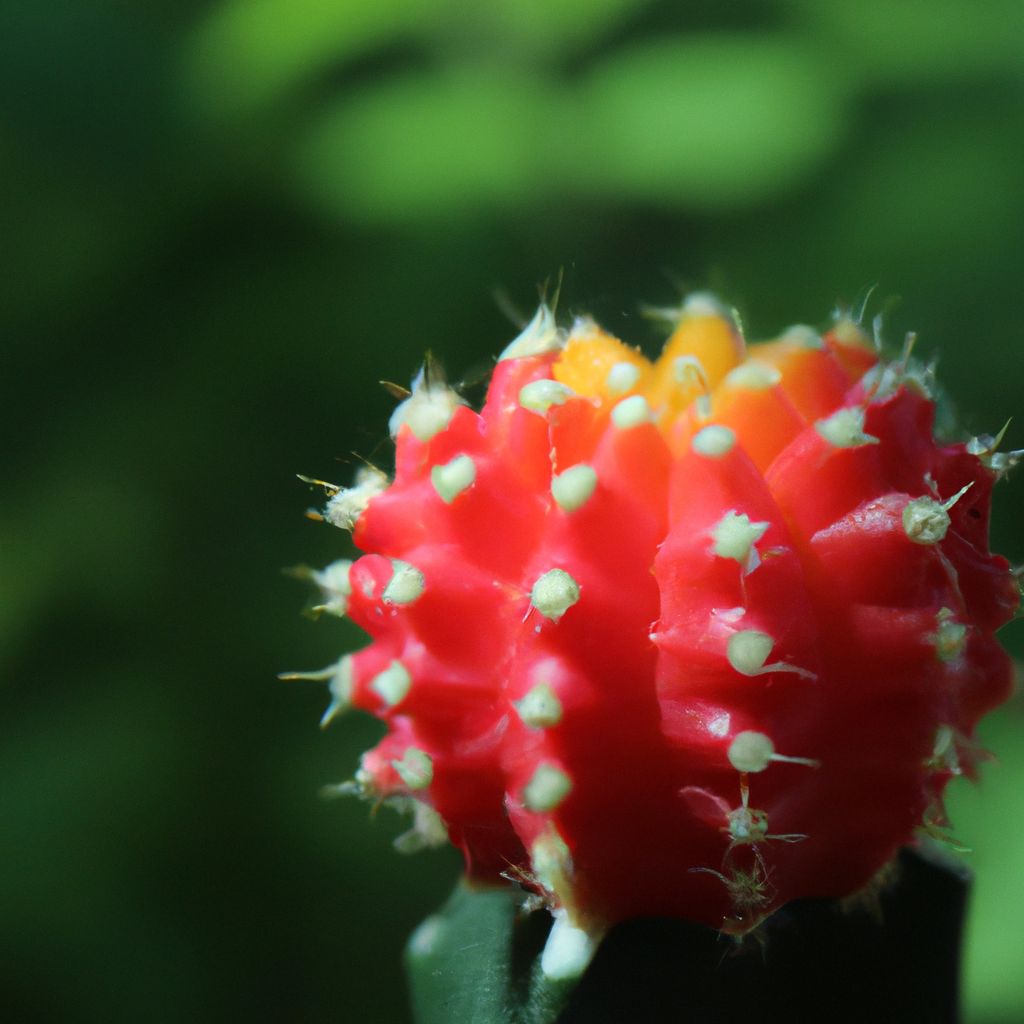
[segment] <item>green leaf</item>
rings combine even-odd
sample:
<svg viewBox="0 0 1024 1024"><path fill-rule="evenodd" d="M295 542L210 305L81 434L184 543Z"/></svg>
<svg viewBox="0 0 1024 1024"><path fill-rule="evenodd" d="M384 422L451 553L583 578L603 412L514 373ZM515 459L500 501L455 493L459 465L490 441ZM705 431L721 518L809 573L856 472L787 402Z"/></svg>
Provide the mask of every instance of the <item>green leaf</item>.
<svg viewBox="0 0 1024 1024"><path fill-rule="evenodd" d="M788 37L759 37L749 34L666 37L614 52L583 81L572 131L576 159L572 164L580 183L599 193L625 194L673 204L724 205L759 200L800 180L827 158L841 142L848 123L848 83L845 75L830 74L826 58L807 43Z"/></svg>
<svg viewBox="0 0 1024 1024"><path fill-rule="evenodd" d="M887 0L859 0L857 4L823 3L818 0L794 0L792 13L803 23L835 64L850 71L864 84L906 85L927 82L948 82L975 77L988 78L1018 71L1024 34L1024 6L1014 0L988 0L983 4L964 5L963 0L933 0L895 4Z"/></svg>
<svg viewBox="0 0 1024 1024"><path fill-rule="evenodd" d="M237 116L274 103L324 68L341 63L379 45L411 33L436 17L432 5L412 3L408 0L260 0L229 0L213 6L186 44L182 80L191 106L212 116Z"/></svg>
<svg viewBox="0 0 1024 1024"><path fill-rule="evenodd" d="M416 1024L552 1024L574 983L550 981L540 972L539 959L549 921L547 915L521 916L522 893L513 888L478 888L461 881L446 905L423 922L411 936L405 957Z"/></svg>
<svg viewBox="0 0 1024 1024"><path fill-rule="evenodd" d="M311 125L297 149L295 172L296 187L306 200L343 218L404 223L421 218L432 220L472 214L475 210L527 201L545 187L547 157L543 143L549 124L548 94L542 85L519 73L452 72L407 74L334 104Z"/></svg>

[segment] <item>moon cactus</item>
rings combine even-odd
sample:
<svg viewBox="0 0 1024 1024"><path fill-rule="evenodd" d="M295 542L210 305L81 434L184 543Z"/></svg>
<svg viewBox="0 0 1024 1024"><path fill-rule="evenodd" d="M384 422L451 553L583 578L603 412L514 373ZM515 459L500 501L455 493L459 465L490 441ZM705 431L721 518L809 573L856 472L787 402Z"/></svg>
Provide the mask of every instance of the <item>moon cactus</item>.
<svg viewBox="0 0 1024 1024"><path fill-rule="evenodd" d="M350 531L363 556L313 574L327 612L348 614L373 643L314 676L330 684L325 724L350 705L382 718L389 732L363 759L349 790L415 810L405 849L449 840L462 850L470 878L492 883L511 876L545 902L556 916L554 943L565 954L627 917L671 914L740 935L794 897L843 897L862 888L918 831L943 828L942 794L951 777L975 770L974 726L1011 691L1011 663L993 636L1017 611L1018 587L1006 559L988 553L989 502L994 481L1012 461L989 437L958 444L936 440L929 376L909 356L886 362L852 322L840 318L824 336L800 326L769 342L747 345L732 317L707 296L693 296L684 306L660 357L653 362L583 318L564 331L545 307L499 358L479 413L428 367L393 414L394 478L366 469L350 489L330 489L323 518Z"/></svg>

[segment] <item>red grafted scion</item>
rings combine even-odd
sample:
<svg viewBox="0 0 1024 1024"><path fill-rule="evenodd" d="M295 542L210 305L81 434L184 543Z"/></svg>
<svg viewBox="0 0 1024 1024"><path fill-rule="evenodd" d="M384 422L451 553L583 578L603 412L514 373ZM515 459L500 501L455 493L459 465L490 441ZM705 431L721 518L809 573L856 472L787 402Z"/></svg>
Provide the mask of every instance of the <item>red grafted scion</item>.
<svg viewBox="0 0 1024 1024"><path fill-rule="evenodd" d="M634 915L674 915L742 934L783 903L797 897L842 897L863 886L919 828L942 826L941 795L953 775L972 772L977 720L1009 695L1012 667L993 634L1015 614L1019 595L1009 564L988 552L989 501L1000 463L982 443L944 444L933 437L934 405L921 374L902 363L884 363L848 321L823 336L799 327L770 342L746 346L731 318L705 299L689 304L655 363L584 320L565 333L545 308L496 365L484 407L477 413L427 372L392 417L397 469L391 482L372 472L330 499L324 518L351 529L364 557L314 574L332 611L346 613L373 638L370 646L325 671L335 712L346 702L384 719L390 732L363 760L354 785L373 799L396 799L417 812L407 848L448 838L462 850L472 878L495 882L509 873L543 896L560 917L591 933Z"/></svg>

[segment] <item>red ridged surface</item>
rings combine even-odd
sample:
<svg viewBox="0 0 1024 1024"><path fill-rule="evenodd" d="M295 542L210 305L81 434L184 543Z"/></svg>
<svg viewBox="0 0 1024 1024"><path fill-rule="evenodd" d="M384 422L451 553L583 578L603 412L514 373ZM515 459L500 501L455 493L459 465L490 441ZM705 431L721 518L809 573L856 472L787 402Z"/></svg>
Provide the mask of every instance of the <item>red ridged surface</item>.
<svg viewBox="0 0 1024 1024"><path fill-rule="evenodd" d="M1011 665L992 634L1016 611L1017 589L1006 560L988 553L987 523L994 474L961 445L939 445L932 436L933 404L912 379L881 386L874 354L859 341L828 336L820 346L782 341L751 347L748 356L775 369L775 382L754 389L723 373L745 356L728 321L707 315L681 324L670 347L722 365L707 376L707 400L653 406L653 419L621 428L603 375L624 348L591 325L559 350L499 362L481 413L460 406L434 436L422 441L407 424L398 428L395 479L359 516L353 537L366 554L350 571L349 613L374 641L352 659L352 703L386 720L391 732L363 761L363 783L375 797L410 796L435 809L478 880L516 873L589 928L640 915L675 915L740 933L793 897L845 896L866 884L923 822L941 823L941 792L954 773L971 770L971 739L978 719L1011 691ZM903 514L912 498L946 502L965 487L943 539L923 544L908 537ZM533 583L553 568L566 571L578 585L578 598L555 622L530 604ZM580 508L565 512L551 497L551 475L583 462L596 471L597 487ZM750 562L716 553L714 530L730 513L763 525ZM766 736L782 759L743 773L730 761L730 745L744 731ZM741 630L767 634L773 643L763 671L739 671L730 659L730 640ZM572 788L553 806L530 810L523 794L540 765L560 771ZM842 406L862 410L865 441L837 447L816 426ZM561 707L560 719L540 727L524 723L516 706L539 683L551 688ZM542 412L520 406L521 387L550 377L566 381L576 394ZM466 454L474 461L475 477L447 502L432 481L432 470ZM422 593L403 605L384 600L396 558L422 573ZM430 755L430 786L410 791L393 765L410 747ZM737 438L729 452L706 455L692 445L693 433L709 424L728 425ZM373 681L396 660L409 673L409 691L390 707ZM749 809L767 815L767 826L750 836L728 828L746 793ZM536 842L555 841L563 860L554 876L530 860ZM631 354L644 373L629 394L643 394L653 373L664 396L668 369Z"/></svg>

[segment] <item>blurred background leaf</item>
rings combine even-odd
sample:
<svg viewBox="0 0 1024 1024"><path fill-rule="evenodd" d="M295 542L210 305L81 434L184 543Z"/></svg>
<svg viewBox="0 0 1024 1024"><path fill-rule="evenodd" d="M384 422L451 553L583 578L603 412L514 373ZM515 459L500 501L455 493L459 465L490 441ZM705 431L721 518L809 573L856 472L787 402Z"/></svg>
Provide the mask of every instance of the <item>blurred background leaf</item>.
<svg viewBox="0 0 1024 1024"><path fill-rule="evenodd" d="M318 732L325 697L318 687L277 682L277 670L325 665L361 642L352 628L302 617L307 595L280 568L327 562L349 550L343 535L301 517L319 497L293 477L299 471L345 483L364 457L387 465L390 400L377 380L407 380L431 348L457 377L473 377L517 330L500 309L532 310L538 287L564 269L563 304L652 349L659 334L637 314L641 303L672 304L687 287L714 287L740 308L751 336L770 334L794 320L819 323L874 282L894 345L912 327L939 366L967 429L995 431L1018 408L1024 377L1015 304L1024 267L1023 7L1009 0L815 3L811 0L497 0L470 6L450 0L152 0L148 3L13 0L0 8L0 206L7 259L0 280L0 414L7 456L0 502L0 644L6 737L0 755L0 1014L14 1021L408 1020L399 951L414 925L442 902L459 867L450 851L404 859L390 849L400 820L318 797L320 785L348 777L379 727L357 717ZM988 722L983 739L1000 754L980 788L954 786L953 817L980 873L967 948L968 1021L1016 1021L1024 987L1013 957L1024 940L1024 851L1014 824L1024 812L1020 703ZM994 546L1020 562L1024 486L1019 476L1000 486ZM1010 626L1005 641L1020 656L1024 639Z"/></svg>

